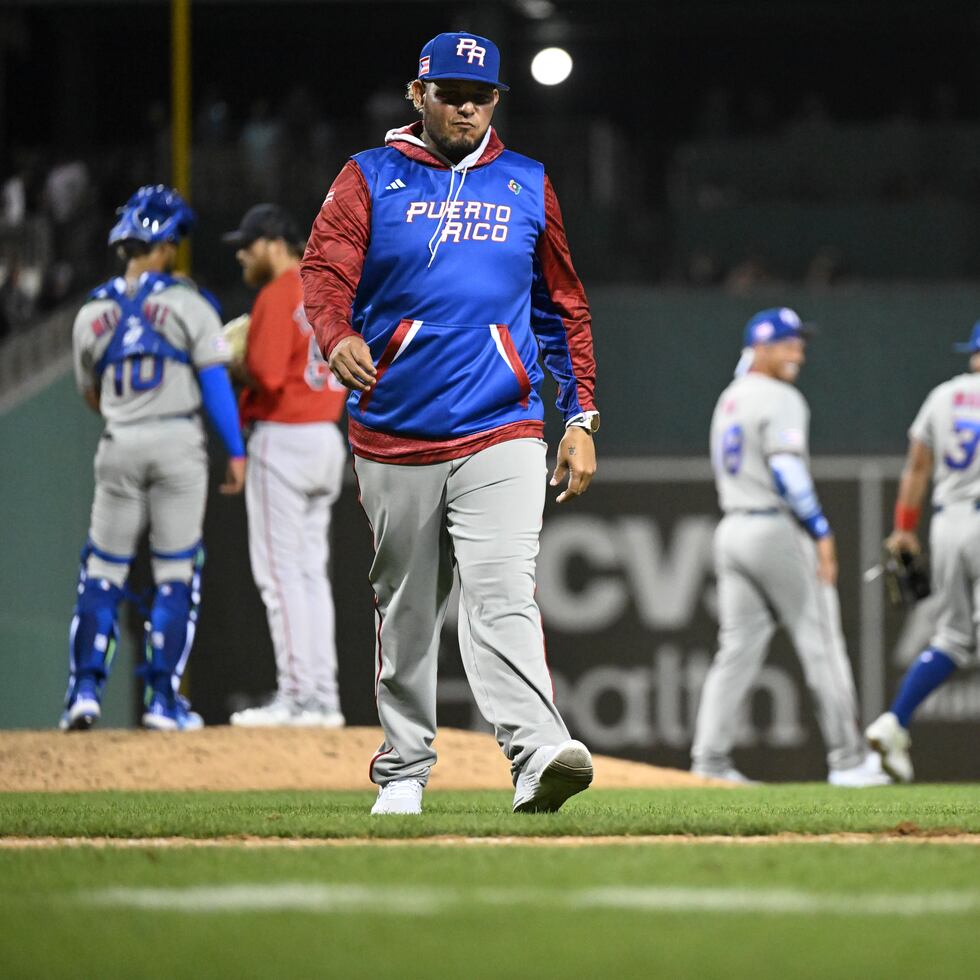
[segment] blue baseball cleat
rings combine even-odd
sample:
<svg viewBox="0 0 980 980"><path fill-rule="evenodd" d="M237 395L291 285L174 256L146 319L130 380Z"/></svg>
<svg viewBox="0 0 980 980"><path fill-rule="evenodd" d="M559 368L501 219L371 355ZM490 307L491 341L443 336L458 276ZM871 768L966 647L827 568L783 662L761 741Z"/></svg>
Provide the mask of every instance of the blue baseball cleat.
<svg viewBox="0 0 980 980"><path fill-rule="evenodd" d="M142 717L142 726L148 729L159 731L191 731L203 729L204 725L201 715L191 709L187 699L178 694L170 695L160 692L154 692Z"/></svg>
<svg viewBox="0 0 980 980"><path fill-rule="evenodd" d="M64 711L59 722L59 728L63 731L75 730L85 731L91 728L101 715L101 710L97 682L93 679L83 679L78 682L72 702Z"/></svg>

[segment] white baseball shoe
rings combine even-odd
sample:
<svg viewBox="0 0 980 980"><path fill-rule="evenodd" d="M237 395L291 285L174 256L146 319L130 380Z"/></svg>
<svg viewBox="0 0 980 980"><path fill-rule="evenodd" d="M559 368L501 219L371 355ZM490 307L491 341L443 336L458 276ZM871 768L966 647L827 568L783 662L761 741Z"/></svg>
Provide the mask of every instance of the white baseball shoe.
<svg viewBox="0 0 980 980"><path fill-rule="evenodd" d="M249 708L233 713L229 720L231 725L241 727L305 727L338 728L344 727L346 723L343 715L338 709L329 709L317 702L313 702L302 704L282 694L278 694L266 705Z"/></svg>
<svg viewBox="0 0 980 980"><path fill-rule="evenodd" d="M293 717L298 713L299 709L295 702L285 696L277 694L270 702L264 705L248 708L232 713L229 719L230 725L244 727L275 727L291 725Z"/></svg>
<svg viewBox="0 0 980 980"><path fill-rule="evenodd" d="M883 770L879 756L872 751L865 758L861 764L845 769L830 769L827 781L831 786L850 788L859 788L891 784L892 780L888 773Z"/></svg>
<svg viewBox="0 0 980 980"><path fill-rule="evenodd" d="M380 788L377 800L371 810L371 815L419 815L422 811L422 801L423 785L420 780L412 778L394 780Z"/></svg>
<svg viewBox="0 0 980 980"><path fill-rule="evenodd" d="M584 744L576 740L569 740L557 746L541 746L533 753L518 776L513 805L513 813L556 812L569 797L588 788L593 779L593 767L591 754Z"/></svg>
<svg viewBox="0 0 980 980"><path fill-rule="evenodd" d="M301 719L293 724L308 727L315 727L336 729L345 727L346 721L344 716L339 710L326 708L320 705L310 708L304 709L301 714Z"/></svg>
<svg viewBox="0 0 980 980"><path fill-rule="evenodd" d="M895 714L887 711L869 725L865 732L868 743L880 758L882 768L897 781L907 783L914 780L914 772L910 754L911 739L908 730L901 726Z"/></svg>
<svg viewBox="0 0 980 980"><path fill-rule="evenodd" d="M711 769L706 767L692 766L690 773L705 778L722 780L746 786L758 786L764 784L760 781L751 779L732 766Z"/></svg>
<svg viewBox="0 0 980 980"><path fill-rule="evenodd" d="M84 731L89 729L102 717L97 688L94 682L85 680L79 683L78 690L74 699L71 704L63 713L59 722L59 727L62 731L77 730Z"/></svg>

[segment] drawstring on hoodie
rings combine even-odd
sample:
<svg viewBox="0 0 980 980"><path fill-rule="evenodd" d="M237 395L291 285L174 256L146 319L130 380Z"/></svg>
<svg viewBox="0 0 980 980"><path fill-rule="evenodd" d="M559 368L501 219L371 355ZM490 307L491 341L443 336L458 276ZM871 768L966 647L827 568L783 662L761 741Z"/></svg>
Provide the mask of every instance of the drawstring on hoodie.
<svg viewBox="0 0 980 980"><path fill-rule="evenodd" d="M454 197L453 192L456 171L455 167L450 168L451 178L450 185L446 200L435 231L428 244L430 258L427 268L432 266L441 240L439 236L446 218L452 206L457 202L468 172L469 162L462 164L461 172L462 176Z"/></svg>
<svg viewBox="0 0 980 980"><path fill-rule="evenodd" d="M456 166L449 165L451 176L449 190L435 231L428 243L430 258L426 268L430 268L436 256L441 241L440 236L445 222L452 208L458 201L469 169L481 159L493 132L489 126L480 144ZM433 153L420 137L411 132L411 126L400 129L392 129L386 134L385 141L386 145L396 142L405 142L424 149L448 163L441 155ZM455 175L461 173L461 179L457 188L455 182Z"/></svg>

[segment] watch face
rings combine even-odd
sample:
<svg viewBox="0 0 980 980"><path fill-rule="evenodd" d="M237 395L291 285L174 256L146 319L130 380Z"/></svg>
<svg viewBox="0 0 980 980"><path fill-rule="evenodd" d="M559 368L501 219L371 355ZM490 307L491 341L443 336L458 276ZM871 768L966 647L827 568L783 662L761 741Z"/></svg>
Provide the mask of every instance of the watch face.
<svg viewBox="0 0 980 980"><path fill-rule="evenodd" d="M592 432L596 432L599 428L600 424L600 416L597 411L590 419L590 428Z"/></svg>

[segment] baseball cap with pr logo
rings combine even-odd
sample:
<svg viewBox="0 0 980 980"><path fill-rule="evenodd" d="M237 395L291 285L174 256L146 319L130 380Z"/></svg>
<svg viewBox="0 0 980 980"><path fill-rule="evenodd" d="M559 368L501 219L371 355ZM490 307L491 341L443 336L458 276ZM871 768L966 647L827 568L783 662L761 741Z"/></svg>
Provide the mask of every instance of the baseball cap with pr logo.
<svg viewBox="0 0 980 980"><path fill-rule="evenodd" d="M420 54L417 78L423 81L434 81L446 79L457 79L481 82L492 86L502 91L508 91L509 87L498 80L500 60L499 50L493 42L487 38L465 32L440 34L426 43Z"/></svg>

